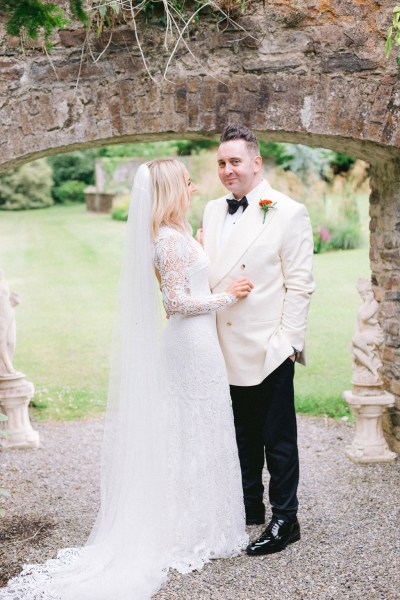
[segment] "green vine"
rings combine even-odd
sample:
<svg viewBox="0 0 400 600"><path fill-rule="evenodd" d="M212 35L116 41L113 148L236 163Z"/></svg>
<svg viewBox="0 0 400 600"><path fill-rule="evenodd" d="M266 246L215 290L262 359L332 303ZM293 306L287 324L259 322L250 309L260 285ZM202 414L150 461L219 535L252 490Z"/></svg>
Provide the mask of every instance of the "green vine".
<svg viewBox="0 0 400 600"><path fill-rule="evenodd" d="M68 0L69 13L75 19L81 22L84 27L95 32L98 37L106 29L112 28L117 20L128 22L134 20L140 13L147 18L152 17L168 28L175 19L182 18L190 12L186 9L185 4L190 4L197 9L209 6L214 10L233 15L243 14L247 7L255 0L195 0L191 2L186 0L85 0ZM44 34L46 48L51 49L50 39L55 30L63 29L72 23L63 8L45 0L0 0L0 11L6 15L6 30L8 34L37 40L40 33Z"/></svg>
<svg viewBox="0 0 400 600"><path fill-rule="evenodd" d="M386 45L386 57L389 57L394 43L396 45L400 47L400 6L396 6L393 10L393 20L392 24L389 28L388 33ZM397 56L396 59L397 62L400 66L400 56Z"/></svg>
<svg viewBox="0 0 400 600"><path fill-rule="evenodd" d="M36 40L42 31L45 39L45 44L47 48L51 48L50 38L55 29L63 29L69 22L65 15L64 10L52 3L45 3L40 0L21 0L19 3L14 0L0 0L0 11L7 14L6 29L7 33L14 36L21 36L24 34L29 38Z"/></svg>
<svg viewBox="0 0 400 600"><path fill-rule="evenodd" d="M201 20L201 15L206 12L213 17L217 27L222 20L248 36L253 37L233 19L244 14L251 5L257 4L257 0L68 0L69 15L82 23L88 33L93 32L98 39L105 31L109 32L107 44L97 56L91 47L90 36L86 36L84 48L86 44L90 55L96 63L110 47L114 30L118 25L125 24L133 29L140 54L146 70L151 79L154 79L143 50L139 31L145 33L146 26L144 26L148 19L164 28L164 46L169 55L163 73L165 80L171 62L177 51L179 45L183 45L190 54L200 63L193 53L189 45L191 32L195 31ZM44 35L44 51L51 49L51 36L58 29L62 29L71 24L65 9L45 0L0 0L0 12L6 15L6 30L8 34L21 37L22 40L29 38L37 40L39 35Z"/></svg>

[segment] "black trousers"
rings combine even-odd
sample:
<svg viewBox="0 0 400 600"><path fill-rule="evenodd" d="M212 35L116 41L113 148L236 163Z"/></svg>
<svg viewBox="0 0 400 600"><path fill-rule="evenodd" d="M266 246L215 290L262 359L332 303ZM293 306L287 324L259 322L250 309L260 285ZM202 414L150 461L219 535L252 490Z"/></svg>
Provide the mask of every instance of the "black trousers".
<svg viewBox="0 0 400 600"><path fill-rule="evenodd" d="M289 357L259 385L246 387L238 386L230 386L240 464L241 466L245 508L256 507L262 505L264 488L262 481L262 473L264 465L264 453L270 477L269 490L269 498L274 516L289 521L295 520L298 506L297 491L299 476L299 463L297 441L297 428L294 404L294 390L293 386L294 362Z"/></svg>

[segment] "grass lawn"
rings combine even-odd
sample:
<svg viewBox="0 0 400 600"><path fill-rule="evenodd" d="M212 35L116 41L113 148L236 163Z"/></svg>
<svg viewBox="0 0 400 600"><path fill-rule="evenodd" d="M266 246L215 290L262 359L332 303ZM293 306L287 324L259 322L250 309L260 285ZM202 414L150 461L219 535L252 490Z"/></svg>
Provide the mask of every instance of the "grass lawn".
<svg viewBox="0 0 400 600"><path fill-rule="evenodd" d="M11 288L20 294L22 302L17 308L17 349L13 365L35 384L36 393L32 409L32 418L75 419L103 412L107 395L108 365L115 296L122 255L125 224L111 220L109 216L88 214L83 205L10 213L0 212L0 265ZM356 314L360 301L355 285L359 276L369 277L368 248L364 247L358 250L322 254L315 257L315 275L317 286L311 305L308 338L308 368L298 366L296 378L297 405L299 412L337 416L349 413L341 400L342 392L350 386L351 368L350 341L353 334Z"/></svg>
<svg viewBox="0 0 400 600"><path fill-rule="evenodd" d="M34 413L36 417L69 419L83 417L103 410L107 396L108 367L115 294L121 262L125 224L111 220L110 216L87 213L83 205L10 213L0 212L0 266L5 272L9 286L20 294L22 302L17 308L17 349L14 361L15 368L22 370L35 385Z"/></svg>
<svg viewBox="0 0 400 600"><path fill-rule="evenodd" d="M298 411L318 415L339 416L349 414L348 406L342 401L342 394L345 389L350 389L351 365L350 342L355 330L356 313L361 301L355 286L358 277L370 277L368 250L366 246L356 250L330 252L314 256L314 274L317 287L313 295L310 308L307 338L307 356L308 364L306 368L301 365L296 366L296 402Z"/></svg>

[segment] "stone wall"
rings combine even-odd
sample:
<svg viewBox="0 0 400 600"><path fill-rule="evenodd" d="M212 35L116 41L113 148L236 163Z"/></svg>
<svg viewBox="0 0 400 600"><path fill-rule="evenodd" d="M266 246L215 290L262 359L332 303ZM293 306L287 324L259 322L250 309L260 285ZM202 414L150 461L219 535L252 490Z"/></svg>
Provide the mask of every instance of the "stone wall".
<svg viewBox="0 0 400 600"><path fill-rule="evenodd" d="M36 47L27 48L21 53L19 41L5 36L4 25L0 23L0 170L52 153L110 143L215 136L227 122L239 121L253 128L260 139L309 144L348 152L371 163L371 265L377 295L381 303L381 319L385 332L384 374L387 388L397 396L397 407L386 427L396 447L400 450L400 290L399 204L400 118L400 72L393 55L387 60L384 54L385 40L395 0L267 0L252 3L252 10L239 21L249 34L231 27L201 20L192 31L189 42L196 59L181 45L165 81L162 75L168 56L163 46L163 30L150 22L140 29L143 47L156 82L146 74L132 30L124 26L115 32L112 42L98 62L94 62L87 49L81 52L85 33L79 29L57 33L51 60ZM97 58L109 42L106 34L98 40L90 39L92 54Z"/></svg>
<svg viewBox="0 0 400 600"><path fill-rule="evenodd" d="M0 25L0 168L72 146L79 147L125 140L210 135L218 131L229 121L240 120L271 139L283 139L349 151L369 161L385 156L385 148L400 148L400 89L399 70L393 55L388 61L384 54L385 38L394 0L356 0L297 1L267 0L265 6L259 1L257 11L239 20L249 35L222 25L219 31L213 22L197 27L189 42L197 60L181 45L168 74L171 83L161 78L168 56L163 46L163 29L150 24L143 25L143 48L157 83L147 77L132 29L125 27L115 33L111 44L101 59L95 64L87 50L81 53L85 33L81 30L57 33L51 59L36 48L28 49L21 53L19 40L7 38ZM95 58L105 48L110 38L106 34L98 40L91 38L90 45Z"/></svg>
<svg viewBox="0 0 400 600"><path fill-rule="evenodd" d="M371 167L370 225L371 237L370 255L372 275L372 280L375 286L375 294L380 303L380 320L385 333L385 345L383 353L383 373L386 389L396 396L396 405L391 414L385 421L385 430L390 438L393 449L400 453L400 268L400 159L376 164Z"/></svg>

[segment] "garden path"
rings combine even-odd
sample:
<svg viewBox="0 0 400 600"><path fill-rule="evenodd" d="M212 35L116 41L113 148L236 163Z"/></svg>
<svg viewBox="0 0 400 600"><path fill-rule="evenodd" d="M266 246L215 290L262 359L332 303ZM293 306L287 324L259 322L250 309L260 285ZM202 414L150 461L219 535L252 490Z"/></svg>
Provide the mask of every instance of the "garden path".
<svg viewBox="0 0 400 600"><path fill-rule="evenodd" d="M398 486L394 483L400 481L400 460L393 464L360 466L351 463L344 456L345 445L351 441L354 430L347 422L321 418L300 416L298 420L301 460L300 508L299 517L302 528L302 540L281 553L268 557L249 558L244 554L234 559L213 561L201 571L184 576L172 572L166 585L154 600L340 600L344 599L393 600L398 599L400 565L398 531ZM103 421L98 418L69 422L44 422L35 424L41 435L42 447L36 451L5 452L0 454L2 484L12 492L12 498L8 501L6 517L0 522L0 586L20 571L22 563L42 562L54 556L58 548L83 544L90 530L98 505L99 455ZM262 527L252 527L248 529L252 539L261 532Z"/></svg>

